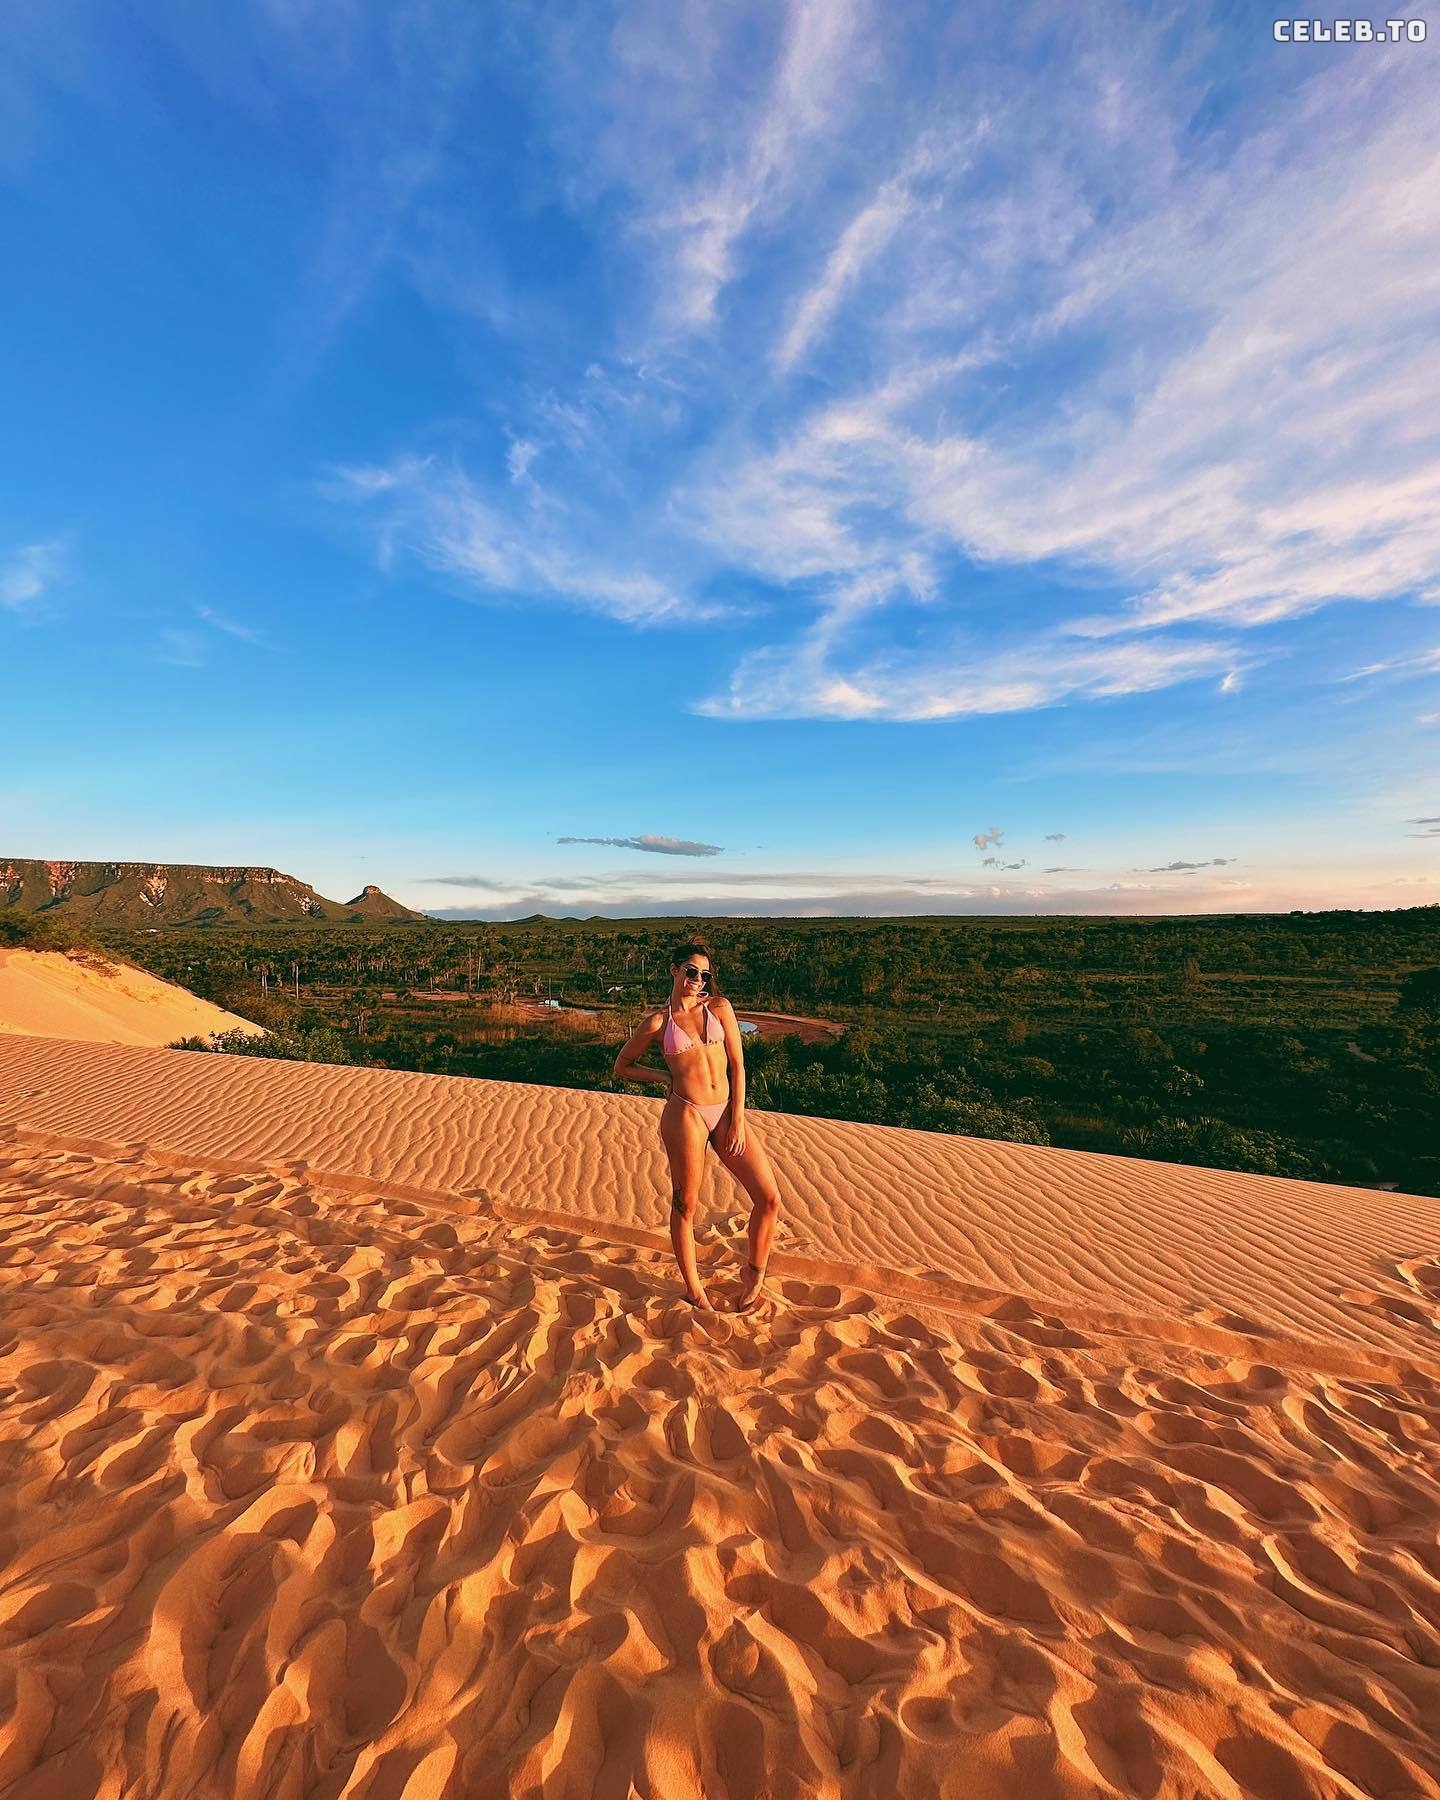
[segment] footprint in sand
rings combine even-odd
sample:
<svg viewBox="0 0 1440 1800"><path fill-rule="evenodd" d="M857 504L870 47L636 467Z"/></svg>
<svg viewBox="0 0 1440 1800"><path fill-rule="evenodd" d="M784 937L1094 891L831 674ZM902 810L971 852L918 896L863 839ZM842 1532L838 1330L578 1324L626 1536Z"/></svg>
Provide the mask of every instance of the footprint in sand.
<svg viewBox="0 0 1440 1800"><path fill-rule="evenodd" d="M1440 1303L1440 1254L1428 1254L1402 1259L1396 1266L1396 1274L1418 1294L1427 1299Z"/></svg>
<svg viewBox="0 0 1440 1800"><path fill-rule="evenodd" d="M1245 1314L1215 1306L1207 1306L1191 1310L1187 1316L1195 1324L1243 1335L1256 1336L1264 1335L1266 1328L1262 1322Z"/></svg>
<svg viewBox="0 0 1440 1800"><path fill-rule="evenodd" d="M1389 1319L1413 1325L1423 1330L1440 1331L1440 1255L1423 1254L1403 1259L1393 1265L1393 1277L1408 1290L1400 1294L1367 1287L1341 1289L1340 1298L1351 1304L1383 1313Z"/></svg>
<svg viewBox="0 0 1440 1800"><path fill-rule="evenodd" d="M727 1212L711 1218L706 1229L717 1237L733 1243L746 1241L750 1224L748 1213ZM783 1216L776 1222L773 1238L774 1247L789 1250L802 1250L808 1247L806 1240L797 1237Z"/></svg>

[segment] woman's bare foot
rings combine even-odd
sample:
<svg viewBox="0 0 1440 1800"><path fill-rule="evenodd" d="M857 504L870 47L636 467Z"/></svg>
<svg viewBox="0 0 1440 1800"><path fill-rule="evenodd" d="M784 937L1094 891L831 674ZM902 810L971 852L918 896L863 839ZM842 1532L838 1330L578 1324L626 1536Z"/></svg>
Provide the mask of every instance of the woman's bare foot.
<svg viewBox="0 0 1440 1800"><path fill-rule="evenodd" d="M748 1273L743 1282L740 1293L731 1309L734 1313L745 1313L754 1309L761 1295L765 1277L765 1270L752 1263L747 1263Z"/></svg>

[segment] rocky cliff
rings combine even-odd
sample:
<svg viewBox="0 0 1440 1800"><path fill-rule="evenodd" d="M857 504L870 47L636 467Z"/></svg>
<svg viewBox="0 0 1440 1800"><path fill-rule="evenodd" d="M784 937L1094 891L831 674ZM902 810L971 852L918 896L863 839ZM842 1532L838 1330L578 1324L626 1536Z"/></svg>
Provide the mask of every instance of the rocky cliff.
<svg viewBox="0 0 1440 1800"><path fill-rule="evenodd" d="M0 859L0 909L14 907L25 913L51 912L103 925L135 929L180 925L199 926L419 920L425 916L402 906L372 885L348 904L323 898L308 884L275 868L135 863Z"/></svg>

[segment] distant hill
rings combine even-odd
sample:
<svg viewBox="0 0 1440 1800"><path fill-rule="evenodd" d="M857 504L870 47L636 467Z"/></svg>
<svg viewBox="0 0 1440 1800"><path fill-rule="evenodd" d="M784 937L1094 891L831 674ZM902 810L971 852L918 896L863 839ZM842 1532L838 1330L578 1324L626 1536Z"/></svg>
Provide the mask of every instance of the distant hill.
<svg viewBox="0 0 1440 1800"><path fill-rule="evenodd" d="M426 915L413 911L387 895L375 884L367 884L360 894L346 904L344 910L346 916L352 918L359 917L369 921L411 921L425 918Z"/></svg>
<svg viewBox="0 0 1440 1800"><path fill-rule="evenodd" d="M63 915L73 920L134 930L154 927L416 921L427 916L404 907L371 884L349 904L326 899L301 880L274 868L0 859L0 911L14 907L22 913Z"/></svg>

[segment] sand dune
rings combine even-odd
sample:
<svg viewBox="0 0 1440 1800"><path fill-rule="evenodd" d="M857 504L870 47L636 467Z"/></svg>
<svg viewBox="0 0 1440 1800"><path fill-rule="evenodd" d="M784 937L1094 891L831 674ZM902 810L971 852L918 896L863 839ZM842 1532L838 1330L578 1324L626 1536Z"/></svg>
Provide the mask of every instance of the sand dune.
<svg viewBox="0 0 1440 1800"><path fill-rule="evenodd" d="M259 1035L261 1028L145 971L123 963L99 965L82 963L59 953L0 948L0 1035L53 1037L125 1045L162 1046L188 1036L210 1035L237 1029Z"/></svg>
<svg viewBox="0 0 1440 1800"><path fill-rule="evenodd" d="M760 1115L790 1206L772 1294L750 1318L701 1318L674 1298L653 1100L39 1042L0 1047L0 1794L23 1796L574 1796L1164 1796L1440 1795L1440 1207L1437 1202ZM722 1290L744 1219L726 1182L702 1240Z"/></svg>
<svg viewBox="0 0 1440 1800"><path fill-rule="evenodd" d="M844 1272L886 1270L889 1291L913 1298L950 1285L961 1303L1018 1293L1108 1329L1144 1322L1149 1333L1245 1350L1257 1339L1305 1341L1304 1357L1356 1351L1440 1355L1440 1334L1401 1266L1440 1247L1440 1201L1415 1196L774 1114L753 1116L776 1163L785 1203L779 1247ZM348 1181L463 1195L475 1189L498 1201L602 1225L664 1230L669 1196L655 1099L427 1075L48 1042L0 1043L0 1119L60 1134L160 1146L180 1159L228 1160L241 1168L295 1164ZM739 1192L713 1161L701 1202L707 1217L741 1206Z"/></svg>

